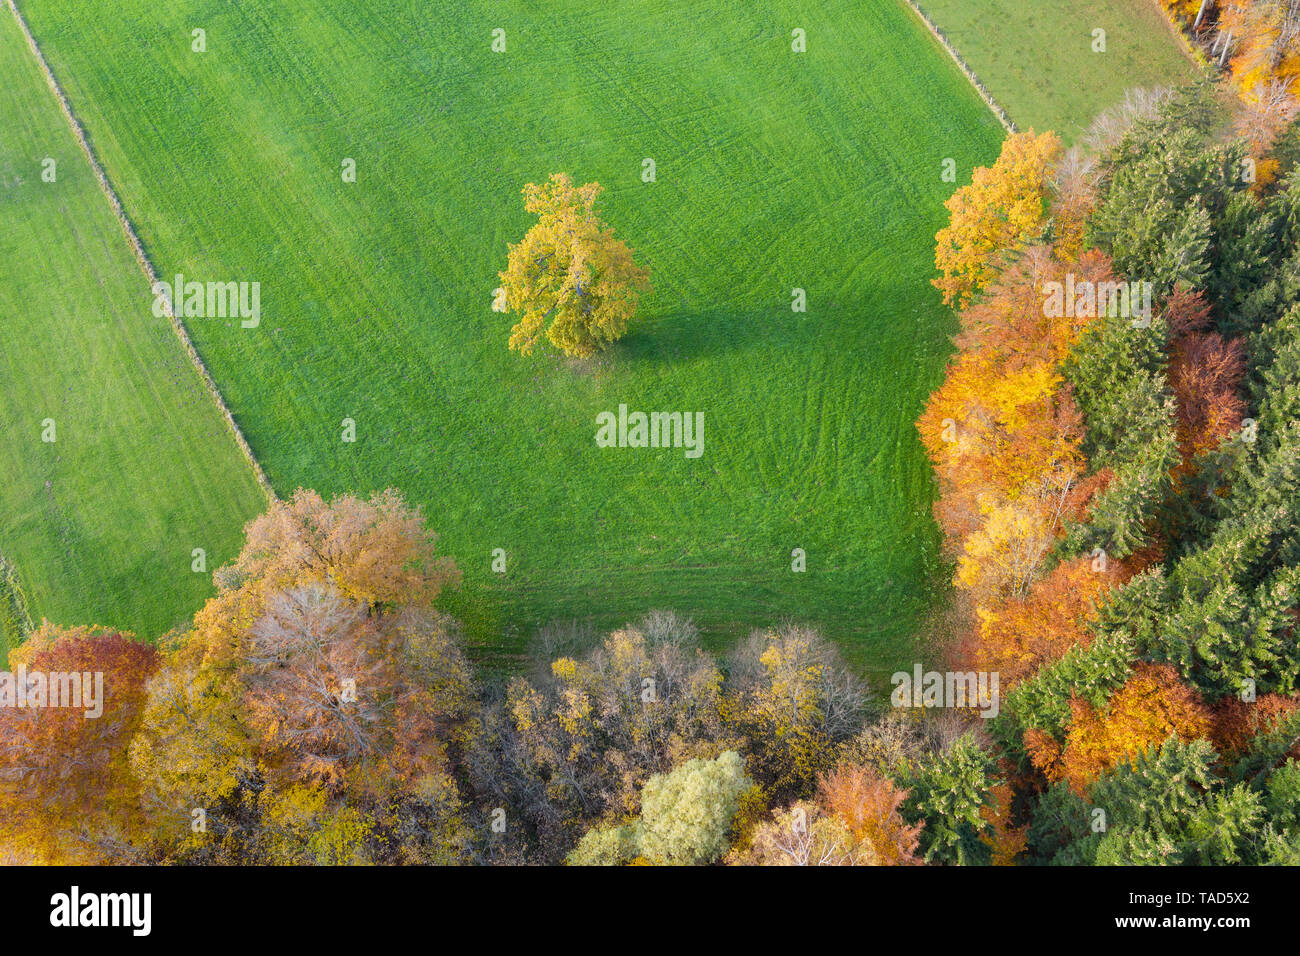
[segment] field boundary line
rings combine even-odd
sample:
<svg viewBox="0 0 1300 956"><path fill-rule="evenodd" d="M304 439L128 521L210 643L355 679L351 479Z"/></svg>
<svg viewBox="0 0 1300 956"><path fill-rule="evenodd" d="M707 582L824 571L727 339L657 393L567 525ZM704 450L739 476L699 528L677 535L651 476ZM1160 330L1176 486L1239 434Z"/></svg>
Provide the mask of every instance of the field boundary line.
<svg viewBox="0 0 1300 956"><path fill-rule="evenodd" d="M95 156L84 129L74 113L69 101L14 0L6 0L33 54L73 133L130 245L135 258L149 282L151 291L159 281L157 273L104 170ZM223 417L228 429L251 469L258 484L271 504L277 500L276 494L182 323L175 314L170 301L163 296L164 310L180 343L197 371L206 390Z"/></svg>
<svg viewBox="0 0 1300 956"><path fill-rule="evenodd" d="M4 555L0 553L0 638L7 642L10 637L16 638L18 643L25 641L35 628L17 570L14 566Z"/></svg>
<svg viewBox="0 0 1300 956"><path fill-rule="evenodd" d="M904 0L904 2L921 21L959 67L981 98L1006 130L1011 133L1018 133L1018 128L1005 109L1002 107L938 26L921 7L916 0Z"/></svg>
<svg viewBox="0 0 1300 956"><path fill-rule="evenodd" d="M1190 31L1190 28L1186 27L1174 17L1170 13L1158 0L1150 0L1155 6L1160 16L1189 60L1202 71L1213 74L1218 69L1211 58L1206 55L1200 43Z"/></svg>

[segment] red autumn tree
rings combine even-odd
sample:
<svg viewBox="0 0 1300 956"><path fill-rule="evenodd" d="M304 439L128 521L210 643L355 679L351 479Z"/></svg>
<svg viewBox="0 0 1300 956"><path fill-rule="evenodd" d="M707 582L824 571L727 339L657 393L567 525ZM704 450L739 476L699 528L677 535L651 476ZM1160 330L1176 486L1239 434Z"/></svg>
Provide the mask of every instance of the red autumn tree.
<svg viewBox="0 0 1300 956"><path fill-rule="evenodd" d="M81 627L60 629L46 623L10 655L10 666L72 690L72 675L78 675L79 705L36 707L0 707L0 803L4 807L5 837L10 850L33 861L83 863L129 860L128 841L140 826L139 790L127 760L128 747L138 725L147 682L159 662L155 649L118 632Z"/></svg>
<svg viewBox="0 0 1300 956"><path fill-rule="evenodd" d="M1281 721L1300 710L1300 695L1262 694L1255 701L1246 702L1235 696L1227 696L1214 703L1212 740L1225 760L1234 760L1247 752L1254 738L1275 729ZM1300 741L1288 753L1300 760Z"/></svg>
<svg viewBox="0 0 1300 956"><path fill-rule="evenodd" d="M1169 324L1172 342L1168 378L1177 402L1176 433L1185 466L1196 456L1214 448L1222 441L1239 430L1247 407L1240 388L1246 371L1245 347L1241 340L1226 340L1220 333L1210 330L1210 307L1200 292L1178 291L1169 299L1163 314Z"/></svg>

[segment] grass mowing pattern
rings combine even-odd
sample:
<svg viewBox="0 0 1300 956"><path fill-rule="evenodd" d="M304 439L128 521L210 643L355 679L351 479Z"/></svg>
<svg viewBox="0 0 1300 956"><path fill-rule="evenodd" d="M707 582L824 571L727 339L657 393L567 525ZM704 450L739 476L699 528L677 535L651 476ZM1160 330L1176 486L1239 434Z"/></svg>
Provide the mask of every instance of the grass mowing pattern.
<svg viewBox="0 0 1300 956"><path fill-rule="evenodd" d="M191 549L204 547L211 567L234 556L243 522L262 508L262 496L167 321L152 317L150 290L8 8L0 12L0 180L0 342L0 550L12 564L33 617L67 624L100 623L154 636L190 616L212 588L210 575L191 572ZM42 160L55 159L56 182L42 182ZM54 419L56 442L42 442L42 421Z"/></svg>
<svg viewBox="0 0 1300 956"><path fill-rule="evenodd" d="M262 282L262 325L253 331L222 320L188 319L189 332L278 492L309 485L327 494L397 486L419 504L466 576L450 603L488 656L510 657L534 625L572 615L613 626L658 605L693 615L714 643L787 615L820 623L865 670L890 670L911 657L910 635L945 583L929 508L932 482L912 424L949 354L953 322L930 285L933 238L953 186L940 180L943 159L953 157L963 174L995 157L1003 131L911 13L894 2L724 2L702 11L664 0L636 0L606 7L584 3L283 1L273 4L108 0L31 0L22 6L162 276ZM656 284L631 335L612 352L585 364L506 351L510 319L489 310L507 248L529 225L518 190L558 169L606 185L603 212ZM595 447L595 415L623 403L635 410L705 411L705 454ZM508 574L490 573L491 549L507 550ZM791 313L791 288L807 290L808 314ZM792 28L807 30L808 53L791 53ZM791 549L807 550L808 572L791 573ZM656 159L658 182L641 183L642 158ZM343 158L357 159L358 182L341 182ZM191 30L206 30L207 53L191 52ZM340 441L342 419L356 420L357 442ZM506 29L507 52L491 52L491 32Z"/></svg>
<svg viewBox="0 0 1300 956"><path fill-rule="evenodd" d="M1200 69L1186 56L1156 0L918 0L1021 129L1054 130L1067 142L1073 142L1096 114L1122 100L1126 90L1133 87L1176 86L1197 78ZM1106 53L1093 53L1093 29L1106 30Z"/></svg>

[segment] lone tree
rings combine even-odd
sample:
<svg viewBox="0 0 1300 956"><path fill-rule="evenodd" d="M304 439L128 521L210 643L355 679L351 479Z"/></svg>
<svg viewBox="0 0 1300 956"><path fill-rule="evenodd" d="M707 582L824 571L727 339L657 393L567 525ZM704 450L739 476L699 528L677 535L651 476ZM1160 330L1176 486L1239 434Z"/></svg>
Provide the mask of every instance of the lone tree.
<svg viewBox="0 0 1300 956"><path fill-rule="evenodd" d="M649 290L648 271L634 264L631 250L600 221L593 208L602 188L597 182L575 187L567 173L555 173L547 184L528 183L523 189L526 210L540 218L519 244L510 244L507 269L500 273L505 311L522 312L522 317L512 330L508 347L529 355L543 333L558 348L570 356L587 357L621 338L636 310L641 292Z"/></svg>

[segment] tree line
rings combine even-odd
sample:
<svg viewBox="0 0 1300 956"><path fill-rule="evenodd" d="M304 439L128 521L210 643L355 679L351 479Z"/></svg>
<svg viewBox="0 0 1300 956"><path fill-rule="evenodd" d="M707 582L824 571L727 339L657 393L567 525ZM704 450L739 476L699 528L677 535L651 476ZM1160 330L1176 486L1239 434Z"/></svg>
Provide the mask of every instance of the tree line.
<svg viewBox="0 0 1300 956"><path fill-rule="evenodd" d="M956 663L1000 672L1004 693L993 747L1014 795L1014 822L1024 828L1024 861L1087 863L1293 863L1300 859L1300 833L1293 828L1300 752L1300 591L1300 487L1300 189L1294 125L1278 137L1267 157L1274 175L1260 178L1252 141L1233 132L1210 85L1178 91L1135 92L1098 120L1080 146L1065 152L1052 134L1021 133L1008 139L997 162L950 199L951 224L938 234L936 287L960 310L959 352L918 423L940 487L935 512L956 565L955 584L965 612L949 652ZM1156 305L1148 317L1111 309L1047 310L1046 286L1091 290L1117 280L1147 284Z"/></svg>
<svg viewBox="0 0 1300 956"><path fill-rule="evenodd" d="M150 644L104 628L42 626L11 654L10 666L33 672L101 672L105 680L104 712L97 720L69 708L0 708L0 804L5 815L4 856L9 862L228 864L513 863L913 863L987 857L989 764L984 753L953 726L934 727L883 712L816 631L788 624L758 632L721 660L703 652L692 623L663 611L595 640L578 629L553 628L542 635L536 667L503 683L475 677L456 622L434 606L440 593L460 577L415 509L392 490L366 499L300 491L249 524L239 558L214 574L218 591L187 625Z"/></svg>

